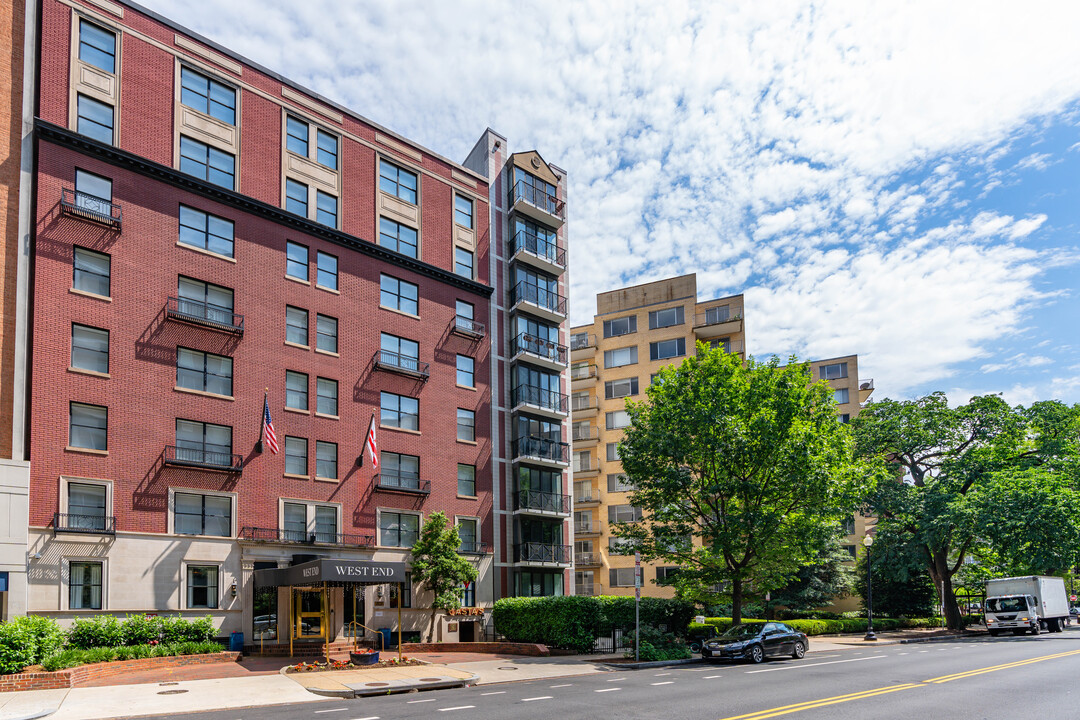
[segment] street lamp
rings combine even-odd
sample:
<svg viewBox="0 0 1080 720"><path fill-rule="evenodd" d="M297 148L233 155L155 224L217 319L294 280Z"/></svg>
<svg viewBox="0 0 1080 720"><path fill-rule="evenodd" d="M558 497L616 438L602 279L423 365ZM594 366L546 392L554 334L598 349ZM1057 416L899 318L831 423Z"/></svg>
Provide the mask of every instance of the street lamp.
<svg viewBox="0 0 1080 720"><path fill-rule="evenodd" d="M864 537L863 542L867 552L867 600L868 622L868 629L864 637L864 641L877 641L873 628L872 595L872 568L870 550L873 543L873 537L869 535Z"/></svg>

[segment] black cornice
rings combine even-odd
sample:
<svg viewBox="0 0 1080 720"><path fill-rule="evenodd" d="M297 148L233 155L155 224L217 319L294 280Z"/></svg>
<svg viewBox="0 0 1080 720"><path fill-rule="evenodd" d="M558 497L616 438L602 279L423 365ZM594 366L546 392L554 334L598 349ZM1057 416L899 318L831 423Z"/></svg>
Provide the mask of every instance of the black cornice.
<svg viewBox="0 0 1080 720"><path fill-rule="evenodd" d="M465 278L433 265L396 253L378 245L310 221L245 195L220 187L126 151L99 142L37 117L34 131L39 139L100 159L112 165L126 169L249 213L263 217L279 224L322 239L484 297L491 297L493 287Z"/></svg>

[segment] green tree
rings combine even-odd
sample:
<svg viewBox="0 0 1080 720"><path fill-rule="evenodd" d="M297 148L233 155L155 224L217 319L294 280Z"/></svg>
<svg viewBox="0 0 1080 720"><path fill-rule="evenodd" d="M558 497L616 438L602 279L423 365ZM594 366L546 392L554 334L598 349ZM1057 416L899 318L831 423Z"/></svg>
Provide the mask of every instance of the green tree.
<svg viewBox="0 0 1080 720"><path fill-rule="evenodd" d="M733 618L739 622L748 582L758 594L780 587L801 567L812 562L841 519L856 507L864 475L852 461L852 434L837 419L831 393L824 383L813 383L808 364L758 363L699 344L697 354L679 365L663 368L647 391L648 402L626 403L631 422L618 449L624 470L633 486L630 502L643 510L643 521L613 525L614 534L629 541L624 550L639 549L645 558L681 566L673 581L681 597L717 602L716 588L730 588Z"/></svg>
<svg viewBox="0 0 1080 720"><path fill-rule="evenodd" d="M919 548L879 524L871 551L873 606L874 616L893 617L927 617L932 615L937 601L937 595ZM856 567L854 590L861 599L864 610L867 604L867 554L861 551Z"/></svg>
<svg viewBox="0 0 1080 720"><path fill-rule="evenodd" d="M448 610L460 608L463 586L476 580L478 573L476 568L458 552L461 543L456 526L450 524L444 512L438 511L431 514L424 524L412 549L412 570L414 582L422 585L433 594L430 626L427 641L432 643L436 625L436 614L439 609Z"/></svg>
<svg viewBox="0 0 1080 720"><path fill-rule="evenodd" d="M800 568L788 584L771 593L770 605L782 606L793 612L807 612L829 604L835 599L850 594L853 588L854 572L848 564L853 558L842 546L837 535L833 535L826 543L813 562Z"/></svg>
<svg viewBox="0 0 1080 720"><path fill-rule="evenodd" d="M1071 531L1058 535L1042 521L1035 522L1030 510L1051 497L1056 508L1059 487L1076 487L1080 455L1080 406L1069 407L1053 401L1014 408L995 395L972 398L966 405L950 408L942 392L911 401L887 400L869 405L853 422L858 451L862 457L878 457L893 465L896 482L879 483L868 505L880 519L879 528L891 530L900 541L917 548L935 587L943 589L945 618L950 629L960 629L962 620L953 589L953 579L970 553L998 541L1023 547L1012 558L1045 564L1053 559L1053 545L1073 538Z"/></svg>

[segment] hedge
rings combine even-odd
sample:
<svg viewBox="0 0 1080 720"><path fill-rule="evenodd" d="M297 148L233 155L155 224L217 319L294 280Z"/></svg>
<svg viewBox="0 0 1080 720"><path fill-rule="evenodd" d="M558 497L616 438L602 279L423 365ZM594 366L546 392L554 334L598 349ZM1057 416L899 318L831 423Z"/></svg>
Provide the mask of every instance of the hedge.
<svg viewBox="0 0 1080 720"><path fill-rule="evenodd" d="M206 641L202 642L187 642L172 644L148 644L114 647L96 647L87 649L69 648L47 658L41 663L47 671L54 671L92 663L160 657L217 653L222 651L222 646L216 642Z"/></svg>
<svg viewBox="0 0 1080 720"><path fill-rule="evenodd" d="M868 623L866 617L860 618L814 619L794 619L784 620L785 624L810 636L849 633L863 633L867 631ZM943 621L941 617L923 618L883 618L874 617L874 629L880 631L888 631L900 629L941 627ZM689 624L689 631L706 631L707 626L716 626L721 633L732 626L732 619L723 617L705 618L705 624L693 623ZM982 617L969 615L963 618L965 625L981 624ZM768 621L760 619L744 619L743 624L760 624Z"/></svg>

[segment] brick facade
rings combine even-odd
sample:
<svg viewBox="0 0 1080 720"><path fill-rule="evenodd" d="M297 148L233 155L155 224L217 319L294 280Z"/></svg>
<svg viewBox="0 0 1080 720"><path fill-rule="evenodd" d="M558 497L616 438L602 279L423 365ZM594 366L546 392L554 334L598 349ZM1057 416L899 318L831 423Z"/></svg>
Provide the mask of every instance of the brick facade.
<svg viewBox="0 0 1080 720"><path fill-rule="evenodd" d="M0 692L54 689L66 689L83 685L95 680L123 675L133 672L240 661L240 652L223 652L203 655L171 656L91 664L53 672L26 672L0 676Z"/></svg>

